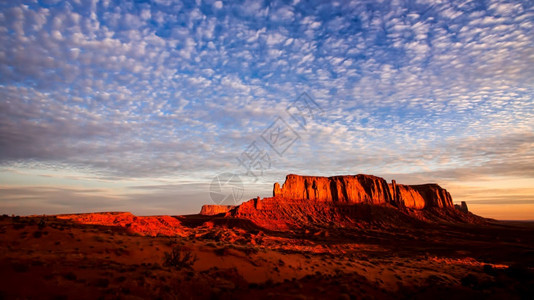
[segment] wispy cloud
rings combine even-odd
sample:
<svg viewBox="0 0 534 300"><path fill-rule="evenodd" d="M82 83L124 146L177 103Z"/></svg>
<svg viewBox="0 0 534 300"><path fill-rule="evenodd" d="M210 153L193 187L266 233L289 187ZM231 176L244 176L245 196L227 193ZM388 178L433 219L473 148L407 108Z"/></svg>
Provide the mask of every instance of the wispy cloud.
<svg viewBox="0 0 534 300"><path fill-rule="evenodd" d="M393 2L359 1L326 2L313 5L304 2L222 1L157 1L133 3L81 0L77 1L7 2L0 5L0 161L5 177L16 167L66 165L101 179L130 180L155 177L204 178L203 184L209 183L209 175L238 168L234 158L302 92L307 92L324 108L325 114L311 123L301 135L301 140L283 156L276 159L264 180L280 179L285 172L356 173L396 174L427 181L454 180L491 174L532 179L534 116L534 15L532 3L523 1L397 1Z"/></svg>

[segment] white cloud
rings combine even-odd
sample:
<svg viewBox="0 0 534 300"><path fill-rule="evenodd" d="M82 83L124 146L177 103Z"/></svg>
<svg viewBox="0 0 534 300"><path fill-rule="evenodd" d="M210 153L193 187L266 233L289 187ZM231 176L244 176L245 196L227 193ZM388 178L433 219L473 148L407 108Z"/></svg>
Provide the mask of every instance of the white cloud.
<svg viewBox="0 0 534 300"><path fill-rule="evenodd" d="M274 45L276 45L285 41L286 37L283 35L277 32L276 32L272 34L268 34L266 39L266 43L271 46Z"/></svg>
<svg viewBox="0 0 534 300"><path fill-rule="evenodd" d="M294 16L294 14L291 8L287 6L285 6L278 8L271 16L271 20L276 21L280 21L289 22L293 20Z"/></svg>
<svg viewBox="0 0 534 300"><path fill-rule="evenodd" d="M224 6L223 5L222 1L215 1L213 5L215 7L213 8L220 9Z"/></svg>
<svg viewBox="0 0 534 300"><path fill-rule="evenodd" d="M20 161L62 162L74 166L85 166L101 176L131 178L216 171L235 167L233 159L276 116L284 113L285 105L304 91L310 93L326 110L325 116L302 133L302 142L277 162L273 174L284 169L311 170L307 162L313 159L323 161L314 171L331 173L361 169L379 172L425 174L432 176L464 176L469 168L477 172L498 171L509 176L520 176L514 167L531 174L525 162L531 157L526 140L516 141L506 134L512 132L525 138L534 127L531 79L534 75L530 62L534 62L531 13L520 5L499 2L479 11L468 3L457 6L446 2L421 5L421 9L399 2L378 9L358 3L336 6L330 3L303 9L304 3L285 4L250 1L239 7L232 3L213 2L214 10L167 1L119 6L111 2L86 1L63 6L39 7L39 3L9 3L0 14L0 162L5 165ZM458 145L485 145L485 153L470 152ZM506 140L517 149L484 141ZM501 158L489 155L491 151L502 154Z"/></svg>

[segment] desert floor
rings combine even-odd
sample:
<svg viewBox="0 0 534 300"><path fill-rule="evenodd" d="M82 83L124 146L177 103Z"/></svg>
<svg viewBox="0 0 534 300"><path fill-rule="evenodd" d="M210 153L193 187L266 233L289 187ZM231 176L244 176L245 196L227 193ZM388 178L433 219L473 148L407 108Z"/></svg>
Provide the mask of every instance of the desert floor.
<svg viewBox="0 0 534 300"><path fill-rule="evenodd" d="M388 299L411 298L432 299L530 299L534 293L534 223L522 222L492 222L486 225L431 224L416 227L383 227L351 229L343 228L320 228L283 232L270 232L257 228L244 220L225 220L219 217L193 215L176 217L184 227L180 236L142 236L120 226L87 225L51 216L23 217L0 216L0 299L129 299L140 298L183 299ZM166 253L171 253L174 248L179 262L166 260Z"/></svg>

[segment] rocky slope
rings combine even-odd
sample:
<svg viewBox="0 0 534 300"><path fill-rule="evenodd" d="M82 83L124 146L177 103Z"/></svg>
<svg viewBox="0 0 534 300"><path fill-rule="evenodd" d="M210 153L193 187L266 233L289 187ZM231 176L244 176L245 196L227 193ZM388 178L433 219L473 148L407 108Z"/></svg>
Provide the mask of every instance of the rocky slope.
<svg viewBox="0 0 534 300"><path fill-rule="evenodd" d="M68 219L81 224L86 224L122 227L131 233L135 233L144 236L155 236L159 235L172 236L185 236L188 234L187 230L177 218L169 216L136 216L128 212L104 212L100 213L91 213L73 214L57 215L56 219Z"/></svg>

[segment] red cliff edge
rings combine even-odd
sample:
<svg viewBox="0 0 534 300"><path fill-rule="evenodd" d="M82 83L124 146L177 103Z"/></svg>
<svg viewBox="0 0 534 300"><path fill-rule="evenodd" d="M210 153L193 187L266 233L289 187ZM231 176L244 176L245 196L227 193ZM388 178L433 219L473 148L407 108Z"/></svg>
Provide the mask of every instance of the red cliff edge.
<svg viewBox="0 0 534 300"><path fill-rule="evenodd" d="M286 199L307 200L319 202L329 202L337 204L391 204L398 207L404 207L418 209L422 209L430 207L449 208L453 207L452 199L450 195L447 191L436 184L412 185L403 185L397 184L394 180L390 185L382 178L370 175L355 175L324 177L308 176L302 176L291 174L286 176L286 180L282 187L277 183L274 184L273 197L281 197Z"/></svg>
<svg viewBox="0 0 534 300"><path fill-rule="evenodd" d="M312 226L364 226L375 225L384 226L413 224L423 221L439 221L470 222L476 219L475 216L455 209L450 194L437 184L405 185L398 184L394 181L389 184L382 178L370 175L352 175L327 177L305 176L290 174L283 185L275 183L273 190L273 197L261 199L252 199L228 211L226 217L249 219L258 225L267 229L282 230Z"/></svg>

